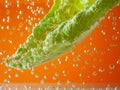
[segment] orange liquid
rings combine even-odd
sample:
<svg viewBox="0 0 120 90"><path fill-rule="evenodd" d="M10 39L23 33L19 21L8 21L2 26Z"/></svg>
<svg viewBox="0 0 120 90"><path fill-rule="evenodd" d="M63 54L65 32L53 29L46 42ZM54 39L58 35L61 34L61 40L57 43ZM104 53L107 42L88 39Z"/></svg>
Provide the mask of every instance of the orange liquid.
<svg viewBox="0 0 120 90"><path fill-rule="evenodd" d="M11 71L8 71L8 69L4 64L0 65L0 83L4 83L5 79L9 80L12 83L38 83L42 80L49 83L53 83L58 81L65 82L68 80L74 83L83 83L81 82L90 83L120 83L120 66L119 62L120 58L120 6L116 6L112 11L110 11L102 21L98 27L94 30L92 34L87 37L84 41L75 47L74 52L74 53L69 52L59 58L61 61L57 59L51 61L39 66L35 67L34 72L36 73L32 74L31 75L31 70L26 70L23 72L12 69ZM0 60L8 55L12 55L16 50L19 46L19 45L24 43L26 39L32 31L33 26L34 27L35 23L37 23L47 14L51 7L54 1L50 0L49 1L45 0L34 0L34 5L32 5L33 3L32 2L28 2L25 0L20 0L18 6L16 0L9 0L8 4L9 3L10 3L7 8L5 1L1 0L0 3L0 52L2 52L2 55L0 55ZM74 61L74 59L78 57L80 54L80 61ZM54 79L55 73L57 73L60 75L55 79ZM39 14L37 11L37 6L41 11ZM49 70L44 70L45 66L47 66ZM65 61L66 56L68 56L68 61ZM20 75L18 76L20 77L16 77L16 74ZM8 73L6 75L6 71L7 69ZM52 64L54 61L55 65Z"/></svg>

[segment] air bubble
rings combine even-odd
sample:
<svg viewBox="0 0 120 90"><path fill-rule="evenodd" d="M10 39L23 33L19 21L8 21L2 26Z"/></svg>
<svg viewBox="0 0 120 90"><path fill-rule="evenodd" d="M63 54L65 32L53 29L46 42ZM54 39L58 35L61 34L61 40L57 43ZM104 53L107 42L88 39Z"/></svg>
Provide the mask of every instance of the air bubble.
<svg viewBox="0 0 120 90"><path fill-rule="evenodd" d="M5 22L5 18L3 18L2 21Z"/></svg>
<svg viewBox="0 0 120 90"><path fill-rule="evenodd" d="M73 51L71 52L74 57L75 53L75 52Z"/></svg>
<svg viewBox="0 0 120 90"><path fill-rule="evenodd" d="M65 70L62 71L64 77L68 76L67 75Z"/></svg>
<svg viewBox="0 0 120 90"><path fill-rule="evenodd" d="M12 76L10 75L8 75L8 78L12 78Z"/></svg>
<svg viewBox="0 0 120 90"><path fill-rule="evenodd" d="M43 84L45 84L45 81L42 79L40 83Z"/></svg>
<svg viewBox="0 0 120 90"><path fill-rule="evenodd" d="M9 30L11 28L8 26L6 26L6 29Z"/></svg>
<svg viewBox="0 0 120 90"><path fill-rule="evenodd" d="M74 63L75 62L81 61L81 57L82 59L81 55L79 55L74 59Z"/></svg>
<svg viewBox="0 0 120 90"><path fill-rule="evenodd" d="M85 64L88 65L89 63L89 61L85 61Z"/></svg>
<svg viewBox="0 0 120 90"><path fill-rule="evenodd" d="M30 28L29 27L25 27L26 32L27 31L30 31Z"/></svg>
<svg viewBox="0 0 120 90"><path fill-rule="evenodd" d="M6 22L9 23L10 21L10 16L7 16Z"/></svg>
<svg viewBox="0 0 120 90"><path fill-rule="evenodd" d="M50 7L49 3L48 5L47 5L49 9Z"/></svg>
<svg viewBox="0 0 120 90"><path fill-rule="evenodd" d="M118 30L117 32L118 36L120 33Z"/></svg>
<svg viewBox="0 0 120 90"><path fill-rule="evenodd" d="M20 15L17 15L17 19L20 19Z"/></svg>
<svg viewBox="0 0 120 90"><path fill-rule="evenodd" d="M119 18L117 19L120 19L120 15Z"/></svg>
<svg viewBox="0 0 120 90"><path fill-rule="evenodd" d="M57 71L55 74L56 77L59 77L59 73Z"/></svg>
<svg viewBox="0 0 120 90"><path fill-rule="evenodd" d="M24 89L27 90L28 90L28 89L27 85L24 85Z"/></svg>
<svg viewBox="0 0 120 90"><path fill-rule="evenodd" d="M85 82L83 80L82 85L85 85Z"/></svg>
<svg viewBox="0 0 120 90"><path fill-rule="evenodd" d="M62 85L62 83L63 82L59 81L57 83L58 86Z"/></svg>
<svg viewBox="0 0 120 90"><path fill-rule="evenodd" d="M4 30L4 26L1 26L1 29Z"/></svg>
<svg viewBox="0 0 120 90"><path fill-rule="evenodd" d="M101 31L102 35L106 35L106 32L103 30Z"/></svg>
<svg viewBox="0 0 120 90"><path fill-rule="evenodd" d="M35 75L34 68L32 68L31 72L32 76L34 73Z"/></svg>
<svg viewBox="0 0 120 90"><path fill-rule="evenodd" d="M52 86L46 86L48 87L44 90L54 90L55 88ZM41 90L41 89L40 88L40 90ZM56 89L56 90L57 90L58 89Z"/></svg>
<svg viewBox="0 0 120 90"><path fill-rule="evenodd" d="M72 83L70 82L72 81L68 80L66 82L68 85Z"/></svg>
<svg viewBox="0 0 120 90"><path fill-rule="evenodd" d="M58 60L58 63L61 64L62 64L62 62L59 58Z"/></svg>
<svg viewBox="0 0 120 90"><path fill-rule="evenodd" d="M17 6L19 9L20 5L19 0L17 0Z"/></svg>
<svg viewBox="0 0 120 90"><path fill-rule="evenodd" d="M114 70L115 69L115 65L114 64L110 64L109 67L110 70Z"/></svg>
<svg viewBox="0 0 120 90"><path fill-rule="evenodd" d="M28 90L32 90L32 86L30 86L29 85Z"/></svg>
<svg viewBox="0 0 120 90"><path fill-rule="evenodd" d="M111 16L108 16L109 21L111 18Z"/></svg>
<svg viewBox="0 0 120 90"><path fill-rule="evenodd" d="M87 54L88 54L89 50L84 50L84 53Z"/></svg>
<svg viewBox="0 0 120 90"><path fill-rule="evenodd" d="M8 70L9 72L13 70L11 69L10 67Z"/></svg>
<svg viewBox="0 0 120 90"><path fill-rule="evenodd" d="M20 16L22 13L21 9L19 12Z"/></svg>
<svg viewBox="0 0 120 90"><path fill-rule="evenodd" d="M57 80L57 79L54 75L52 78L53 80Z"/></svg>
<svg viewBox="0 0 120 90"><path fill-rule="evenodd" d="M92 42L89 43L91 47L93 44Z"/></svg>
<svg viewBox="0 0 120 90"><path fill-rule="evenodd" d="M7 74L8 73L7 69L5 72L4 70L4 74Z"/></svg>
<svg viewBox="0 0 120 90"><path fill-rule="evenodd" d="M78 67L80 65L78 64L73 64L73 67Z"/></svg>
<svg viewBox="0 0 120 90"><path fill-rule="evenodd" d="M53 61L51 64L52 67L55 67L56 65Z"/></svg>
<svg viewBox="0 0 120 90"><path fill-rule="evenodd" d="M99 67L99 72L104 72L105 70L105 69L101 67L100 69Z"/></svg>
<svg viewBox="0 0 120 90"><path fill-rule="evenodd" d="M8 8L8 4L7 5L6 3L5 8Z"/></svg>
<svg viewBox="0 0 120 90"><path fill-rule="evenodd" d="M47 76L45 75L42 77L45 79L47 79Z"/></svg>
<svg viewBox="0 0 120 90"><path fill-rule="evenodd" d="M8 83L8 80L6 79L4 79L4 83Z"/></svg>
<svg viewBox="0 0 120 90"><path fill-rule="evenodd" d="M79 77L82 77L83 76L81 72L79 75Z"/></svg>
<svg viewBox="0 0 120 90"><path fill-rule="evenodd" d="M0 56L4 53L0 52Z"/></svg>
<svg viewBox="0 0 120 90"><path fill-rule="evenodd" d="M95 46L93 49L96 54L98 51L98 50Z"/></svg>
<svg viewBox="0 0 120 90"><path fill-rule="evenodd" d="M48 66L44 66L44 70L48 70Z"/></svg>
<svg viewBox="0 0 120 90"><path fill-rule="evenodd" d="M8 40L8 41L11 45L13 43L12 40Z"/></svg>
<svg viewBox="0 0 120 90"><path fill-rule="evenodd" d="M15 76L17 79L19 76L19 74L16 73Z"/></svg>
<svg viewBox="0 0 120 90"><path fill-rule="evenodd" d="M72 88L75 89L77 87L76 84L72 84Z"/></svg>
<svg viewBox="0 0 120 90"><path fill-rule="evenodd" d="M56 89L57 90L61 90L61 87L57 86ZM51 88L51 90L52 90L52 89Z"/></svg>
<svg viewBox="0 0 120 90"><path fill-rule="evenodd" d="M97 76L97 72L95 70L92 74L93 76Z"/></svg>
<svg viewBox="0 0 120 90"><path fill-rule="evenodd" d="M116 62L116 63L120 65L120 60L119 58Z"/></svg>
<svg viewBox="0 0 120 90"><path fill-rule="evenodd" d="M68 60L68 56L66 56L65 59L66 63Z"/></svg>
<svg viewBox="0 0 120 90"><path fill-rule="evenodd" d="M6 42L6 38L2 38L2 42Z"/></svg>
<svg viewBox="0 0 120 90"><path fill-rule="evenodd" d="M35 78L39 78L39 75L37 74L36 73Z"/></svg>
<svg viewBox="0 0 120 90"><path fill-rule="evenodd" d="M35 4L35 2L31 2L31 5L34 6Z"/></svg>
<svg viewBox="0 0 120 90"><path fill-rule="evenodd" d="M45 12L42 8L41 14L44 15Z"/></svg>
<svg viewBox="0 0 120 90"><path fill-rule="evenodd" d="M117 35L112 35L112 40L118 40L118 39Z"/></svg>
<svg viewBox="0 0 120 90"><path fill-rule="evenodd" d="M113 27L114 32L116 29L116 27Z"/></svg>
<svg viewBox="0 0 120 90"><path fill-rule="evenodd" d="M20 32L20 37L23 37L24 36L24 32Z"/></svg>

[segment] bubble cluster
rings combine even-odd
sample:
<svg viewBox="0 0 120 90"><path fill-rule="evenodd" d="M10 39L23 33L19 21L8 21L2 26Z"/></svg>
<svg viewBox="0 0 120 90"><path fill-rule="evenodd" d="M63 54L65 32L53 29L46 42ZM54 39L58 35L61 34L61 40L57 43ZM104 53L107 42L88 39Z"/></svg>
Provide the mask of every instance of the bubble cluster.
<svg viewBox="0 0 120 90"><path fill-rule="evenodd" d="M104 72L105 70L102 66L100 69L99 67L99 72Z"/></svg>

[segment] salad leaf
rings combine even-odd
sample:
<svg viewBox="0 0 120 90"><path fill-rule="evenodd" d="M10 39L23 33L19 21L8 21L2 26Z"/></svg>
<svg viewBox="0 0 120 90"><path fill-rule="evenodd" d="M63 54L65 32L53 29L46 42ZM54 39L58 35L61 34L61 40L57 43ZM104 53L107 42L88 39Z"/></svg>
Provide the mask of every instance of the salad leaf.
<svg viewBox="0 0 120 90"><path fill-rule="evenodd" d="M75 45L79 43L86 37L91 33L98 24L97 21L101 19L107 12L115 6L120 3L120 0L55 0L54 3L54 4L50 11L38 25L38 26L33 29L33 33L29 36L26 42L26 44L19 48L16 53L12 56L7 58L6 60L6 64L7 66L19 69L26 69L36 66L53 59L56 58L61 55L68 51L69 51L74 48Z"/></svg>

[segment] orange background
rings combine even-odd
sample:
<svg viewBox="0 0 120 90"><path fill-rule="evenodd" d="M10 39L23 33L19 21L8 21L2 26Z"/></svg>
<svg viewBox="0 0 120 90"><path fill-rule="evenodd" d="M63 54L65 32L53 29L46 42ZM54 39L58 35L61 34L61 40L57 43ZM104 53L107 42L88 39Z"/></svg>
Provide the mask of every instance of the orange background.
<svg viewBox="0 0 120 90"><path fill-rule="evenodd" d="M8 55L12 55L16 50L19 46L19 45L24 43L26 39L31 32L33 27L40 21L49 10L53 3L53 1L51 0L10 0L6 3L5 0L0 0L0 52L3 54L0 54L0 83L6 83L10 81L12 83L38 83L42 81L49 82L51 82L50 83L59 81L64 82L70 81L74 83L79 83L83 82L88 83L120 83L120 6L115 7L112 11L110 11L102 21L98 27L93 31L93 33L78 45L76 47L72 52L68 52L68 53L60 57L59 59L53 60L44 64L34 68L34 74L31 74L31 70L27 70L23 71L23 72L12 69L8 69L4 64L2 64L3 60L2 59L6 57ZM103 68L104 70L103 72L99 72L100 68ZM74 60L80 56L80 60ZM67 62L66 60L66 55L68 58ZM15 77L18 73L19 77ZM52 78L56 77L56 80ZM49 69L44 69L46 67ZM58 73L57 76L56 75L55 77L56 73ZM112 68L113 65L113 69L109 69Z"/></svg>

